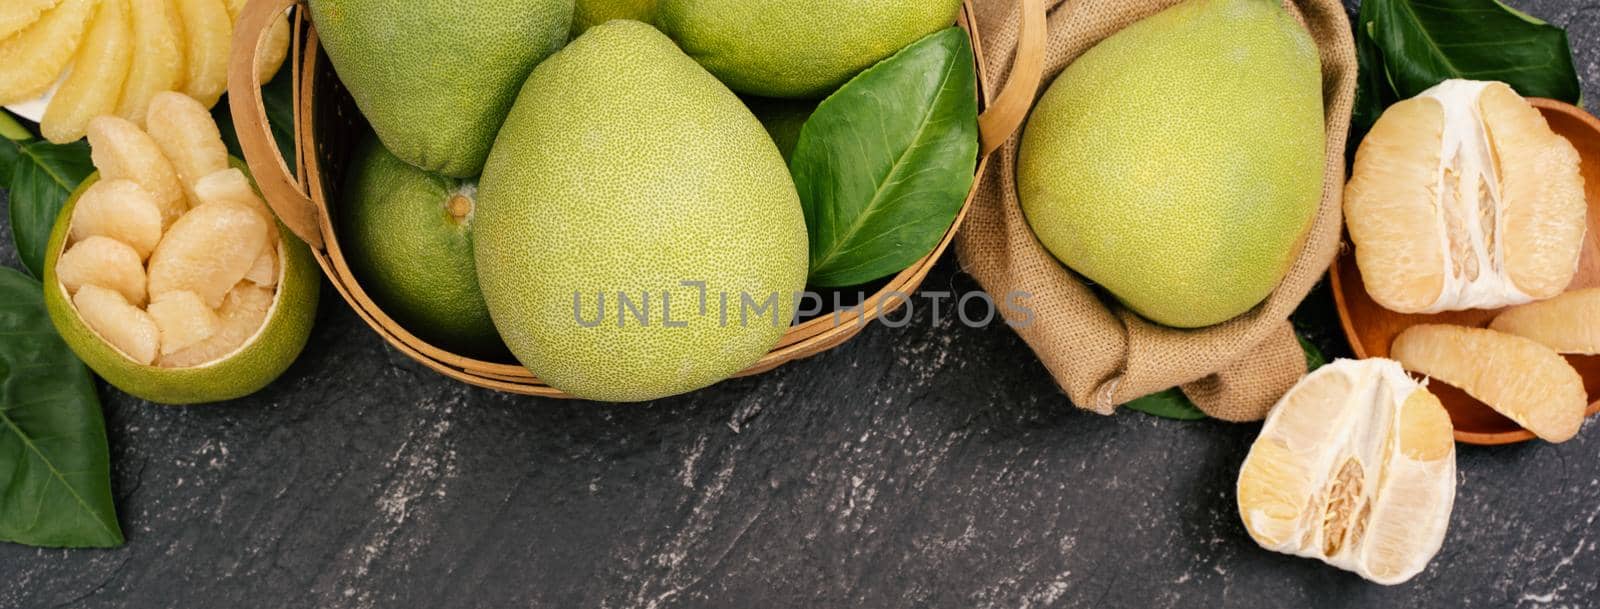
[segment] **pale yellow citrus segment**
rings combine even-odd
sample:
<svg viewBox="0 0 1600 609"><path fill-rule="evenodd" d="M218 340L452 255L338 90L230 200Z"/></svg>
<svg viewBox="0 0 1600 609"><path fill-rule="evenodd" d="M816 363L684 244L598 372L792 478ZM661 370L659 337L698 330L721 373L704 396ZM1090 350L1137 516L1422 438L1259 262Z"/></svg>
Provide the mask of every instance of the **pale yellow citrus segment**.
<svg viewBox="0 0 1600 609"><path fill-rule="evenodd" d="M1563 442L1573 437L1581 425L1587 401L1582 379L1567 361L1553 350L1532 340L1492 330L1445 325L1417 325L1401 333L1392 346L1391 355L1409 370L1423 374L1461 389L1545 440L1553 442Z"/></svg>
<svg viewBox="0 0 1600 609"><path fill-rule="evenodd" d="M52 9L58 4L60 0L8 0L0 6L0 42L38 21L44 13Z"/></svg>
<svg viewBox="0 0 1600 609"><path fill-rule="evenodd" d="M69 247L60 257L56 266L56 275L69 294L75 295L85 285L96 285L119 292L129 303L141 307L146 301L146 273L138 253L131 247L117 240L100 236L92 236Z"/></svg>
<svg viewBox="0 0 1600 609"><path fill-rule="evenodd" d="M1503 83L1492 83L1482 93L1479 104L1500 172L1505 269L1515 286L1534 299L1550 298L1565 290L1576 271L1586 227L1587 205L1577 151L1566 139L1554 133L1540 113Z"/></svg>
<svg viewBox="0 0 1600 609"><path fill-rule="evenodd" d="M58 78L78 48L97 6L97 0L63 0L61 4L21 31L0 42L0 105L7 105L33 99L44 93Z"/></svg>
<svg viewBox="0 0 1600 609"><path fill-rule="evenodd" d="M133 52L128 0L101 0L101 5L74 60L74 67L52 98L40 123L41 132L49 141L60 144L75 141L84 137L88 122L95 117L114 113L128 71Z"/></svg>
<svg viewBox="0 0 1600 609"><path fill-rule="evenodd" d="M207 108L215 104L225 90L227 83L227 66L232 34L232 26L222 0L176 0L186 39L185 56L186 72L185 83L182 92L194 98Z"/></svg>
<svg viewBox="0 0 1600 609"><path fill-rule="evenodd" d="M102 116L91 121L87 132L93 163L104 179L125 179L134 181L155 197L162 213L164 227L169 226L188 209L185 192L174 168L151 137L131 121L114 116Z"/></svg>
<svg viewBox="0 0 1600 609"><path fill-rule="evenodd" d="M116 110L117 115L143 127L150 99L159 92L177 90L183 86L185 73L183 32L171 0L133 0L135 9L132 17L134 53Z"/></svg>
<svg viewBox="0 0 1600 609"><path fill-rule="evenodd" d="M72 301L79 315L90 328L108 343L130 359L142 365L150 365L155 359L159 348L160 334L156 324L146 312L128 302L119 292L94 285L86 285L76 293Z"/></svg>
<svg viewBox="0 0 1600 609"><path fill-rule="evenodd" d="M257 213L243 206L225 202L204 204L191 210L176 222L166 234L150 258L149 267L149 289L153 296L175 291L191 291L200 295L212 309L220 306L227 291L244 278L266 242L266 224Z"/></svg>
<svg viewBox="0 0 1600 609"><path fill-rule="evenodd" d="M1448 523L1455 490L1453 433L1448 416L1433 395L1391 360L1373 359L1359 361L1339 360L1312 373L1289 391L1272 410L1242 467L1237 487L1240 514L1253 539L1267 549L1317 559L1383 584L1400 583L1420 572L1438 551Z"/></svg>
<svg viewBox="0 0 1600 609"><path fill-rule="evenodd" d="M245 280L257 286L270 287L275 285L279 274L275 244L278 242L270 237L261 253L252 264L250 269L245 276Z"/></svg>
<svg viewBox="0 0 1600 609"><path fill-rule="evenodd" d="M163 229L161 211L152 195L133 181L124 179L98 180L81 194L71 215L71 242L80 242L92 236L102 236L112 238L130 246L142 260L149 256L161 239Z"/></svg>
<svg viewBox="0 0 1600 609"><path fill-rule="evenodd" d="M175 169L180 181L191 195L191 204L198 205L199 201L193 198L193 187L202 177L228 169L228 153L217 126L206 107L192 97L177 92L161 92L152 98L148 110L146 122L148 132Z"/></svg>
<svg viewBox="0 0 1600 609"><path fill-rule="evenodd" d="M236 24L240 14L247 3L247 0L224 0L224 5L229 17L230 21Z"/></svg>
<svg viewBox="0 0 1600 609"><path fill-rule="evenodd" d="M1438 232L1434 201L1438 195L1437 180L1444 123L1444 109L1439 101L1429 98L1415 98L1394 104L1382 115L1359 147L1344 202L1346 219L1366 290L1378 304L1397 312L1418 312L1430 307L1439 297L1445 285L1445 247Z"/></svg>
<svg viewBox="0 0 1600 609"><path fill-rule="evenodd" d="M1561 353L1592 355L1600 355L1600 288L1589 288L1567 292L1552 299L1520 306L1501 313L1491 324L1491 329L1532 339Z"/></svg>
<svg viewBox="0 0 1600 609"><path fill-rule="evenodd" d="M281 67L287 57L291 40L291 27L287 14L273 23L267 35L261 42L261 46L256 65L256 74L259 81L263 83L270 81Z"/></svg>
<svg viewBox="0 0 1600 609"><path fill-rule="evenodd" d="M230 168L212 173L198 180L193 186L196 201L201 204L223 201L242 205L253 209L268 223L268 242L276 243L278 236L275 218L265 202L260 198L246 176L239 169Z"/></svg>
<svg viewBox="0 0 1600 609"><path fill-rule="evenodd" d="M209 338L190 347L160 358L159 366L175 368L196 366L222 360L227 355L237 349L260 330L274 302L274 290L244 283L229 291L218 313L221 323L216 333Z"/></svg>
<svg viewBox="0 0 1600 609"><path fill-rule="evenodd" d="M176 291L163 294L153 299L148 308L148 312L160 330L160 355L167 356L190 347L215 335L222 325L220 317L197 294L187 291Z"/></svg>

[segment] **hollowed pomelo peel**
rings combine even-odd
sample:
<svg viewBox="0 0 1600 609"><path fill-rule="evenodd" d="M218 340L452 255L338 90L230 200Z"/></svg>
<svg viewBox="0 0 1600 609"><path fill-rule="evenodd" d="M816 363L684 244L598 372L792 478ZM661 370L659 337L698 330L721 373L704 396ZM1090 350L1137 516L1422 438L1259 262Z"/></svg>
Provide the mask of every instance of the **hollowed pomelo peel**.
<svg viewBox="0 0 1600 609"><path fill-rule="evenodd" d="M1431 313L1476 308L1491 309L1555 296L1565 289L1576 271L1586 226L1586 204L1577 152L1569 142L1553 132L1540 114L1503 83L1451 80L1388 108L1359 147L1346 193L1345 211L1358 266L1373 301L1400 313Z"/></svg>
<svg viewBox="0 0 1600 609"><path fill-rule="evenodd" d="M249 395L266 386L285 371L305 346L315 317L320 288L320 276L308 247L280 226L278 248L280 264L276 298L260 328L237 349L222 358L197 366L168 368L139 364L101 339L78 314L56 276L55 265L66 244L71 215L81 194L99 180L98 172L85 180L66 202L57 219L47 250L44 278L46 307L53 323L73 352L109 383L130 394L152 402L179 405L222 401ZM230 158L233 167L246 171L242 162Z"/></svg>
<svg viewBox="0 0 1600 609"><path fill-rule="evenodd" d="M1238 483L1238 510L1250 535L1265 549L1317 559L1386 586L1403 582L1420 572L1440 549L1452 510L1455 491L1455 447L1450 419L1438 399L1391 360L1339 360L1307 376L1274 407L1242 467Z"/></svg>
<svg viewBox="0 0 1600 609"><path fill-rule="evenodd" d="M1588 402L1581 376L1568 362L1552 349L1530 339L1487 329L1425 324L1409 328L1396 337L1390 354L1407 369L1455 386L1548 442L1563 442L1572 438L1580 429Z"/></svg>

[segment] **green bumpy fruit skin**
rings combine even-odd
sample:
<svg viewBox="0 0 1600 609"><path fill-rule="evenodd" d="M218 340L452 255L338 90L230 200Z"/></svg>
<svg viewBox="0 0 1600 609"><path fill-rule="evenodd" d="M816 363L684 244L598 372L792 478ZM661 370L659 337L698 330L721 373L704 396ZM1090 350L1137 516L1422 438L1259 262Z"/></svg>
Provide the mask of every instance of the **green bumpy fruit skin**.
<svg viewBox="0 0 1600 609"><path fill-rule="evenodd" d="M576 0L572 29L572 37L577 37L593 26L615 19L628 19L649 23L653 22L657 11L657 0Z"/></svg>
<svg viewBox="0 0 1600 609"><path fill-rule="evenodd" d="M396 156L422 169L456 177L474 177L480 172L496 135L522 83L534 66L566 42L573 14L573 0L408 0L398 3L385 0L312 0L309 7L323 48L344 85L381 140Z"/></svg>
<svg viewBox="0 0 1600 609"><path fill-rule="evenodd" d="M1062 263L1111 292L1122 303L1153 322L1184 329L1211 326L1245 313L1270 295L1292 265L1319 206L1323 184L1325 140L1320 60L1314 41L1275 0L1191 0L1126 28L1087 51L1061 73L1035 108L1022 138L1017 175L1022 210L1039 240Z"/></svg>
<svg viewBox="0 0 1600 609"><path fill-rule="evenodd" d="M458 193L471 199L473 183L422 171L398 159L372 137L366 137L352 157L341 204L335 211L342 251L363 287L388 313L418 337L454 353L490 360L504 360L509 357L497 334L477 282L472 249L472 213L459 222L446 207Z"/></svg>
<svg viewBox="0 0 1600 609"><path fill-rule="evenodd" d="M688 392L725 379L757 361L775 345L790 324L807 271L808 241L799 199L780 154L759 123L736 96L657 31L639 22L619 20L597 26L539 66L529 79L501 133L481 179L475 248L480 284L501 335L517 359L542 380L579 398L617 402L643 401ZM619 312L617 294L627 294L636 306L649 294L648 324ZM574 294L582 296L582 319L595 320L597 294L605 294L604 318L592 328L578 322ZM776 310L761 315L750 309L741 324L739 304L743 294L759 305L773 297ZM664 297L677 327L665 327ZM681 282L704 282L706 308L699 307L701 287ZM719 306L722 293L733 299L730 307ZM721 311L728 311L728 324L719 323Z"/></svg>
<svg viewBox="0 0 1600 609"><path fill-rule="evenodd" d="M930 34L953 24L961 7L961 0L717 0L661 0L656 24L694 58L736 92L770 97L816 99L827 95L860 72Z"/></svg>
<svg viewBox="0 0 1600 609"><path fill-rule="evenodd" d="M80 318L55 273L56 262L63 250L70 227L70 218L79 196L100 177L97 172L82 182L59 213L48 245L43 283L47 312L60 335L75 354L108 383L135 397L160 404L183 405L228 401L255 393L275 380L293 363L307 343L317 310L322 277L308 247L281 224L281 274L276 301L256 339L223 360L190 368L164 368L138 364L104 341ZM230 158L231 165L249 174L242 161Z"/></svg>

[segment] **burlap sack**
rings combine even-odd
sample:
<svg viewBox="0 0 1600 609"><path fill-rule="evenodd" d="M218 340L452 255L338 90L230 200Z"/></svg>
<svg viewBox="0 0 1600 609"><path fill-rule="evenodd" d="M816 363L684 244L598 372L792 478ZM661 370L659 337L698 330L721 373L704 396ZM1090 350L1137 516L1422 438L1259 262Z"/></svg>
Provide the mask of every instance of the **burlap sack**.
<svg viewBox="0 0 1600 609"><path fill-rule="evenodd" d="M1033 323L1017 329L1073 401L1081 408L1104 414L1135 398L1177 386L1211 417L1233 421L1259 420L1306 371L1304 358L1287 318L1329 268L1337 249L1340 232L1345 147L1356 84L1357 66L1350 24L1340 0L1285 0L1285 6L1303 22L1321 49L1327 128L1326 176L1321 206L1309 235L1291 271L1268 300L1241 317L1211 328L1187 331L1158 326L1117 305L1104 301L1041 246L1028 226L1016 199L1015 166L1020 135L1012 138L991 161L956 244L961 264L992 295L1026 292ZM1071 61L1105 37L1182 0L1047 0L1049 28L1044 87ZM1004 83L1016 51L1020 20L1019 3L1012 0L980 0L976 9L992 83Z"/></svg>

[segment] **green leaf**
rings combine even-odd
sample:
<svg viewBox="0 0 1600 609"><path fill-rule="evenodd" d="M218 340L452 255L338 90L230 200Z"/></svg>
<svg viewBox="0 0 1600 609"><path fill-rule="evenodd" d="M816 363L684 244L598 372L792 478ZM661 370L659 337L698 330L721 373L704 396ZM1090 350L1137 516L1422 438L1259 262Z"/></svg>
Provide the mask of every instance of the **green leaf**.
<svg viewBox="0 0 1600 609"><path fill-rule="evenodd" d="M1125 408L1168 419L1187 421L1208 419L1207 415L1196 407L1179 389L1174 388L1137 399L1124 405Z"/></svg>
<svg viewBox="0 0 1600 609"><path fill-rule="evenodd" d="M1410 98L1448 78L1506 81L1523 96L1544 97L1578 104L1581 90L1565 30L1512 10L1495 0L1364 0L1362 22L1370 22L1372 39L1380 50L1385 73L1399 99Z"/></svg>
<svg viewBox="0 0 1600 609"><path fill-rule="evenodd" d="M109 454L104 420L89 372L58 336L47 316L39 283L14 270L0 267L0 500L0 540L47 547L110 547L122 545L124 538L117 521L110 482Z"/></svg>
<svg viewBox="0 0 1600 609"><path fill-rule="evenodd" d="M262 86L263 101L271 132L288 167L296 168L293 123L293 83L292 72L286 64L271 81ZM233 156L243 158L231 113L229 97L224 95L224 99L213 108L212 115L218 126L225 144Z"/></svg>
<svg viewBox="0 0 1600 609"><path fill-rule="evenodd" d="M0 145L13 147L17 155L9 184L10 219L14 242L22 262L35 277L41 277L46 246L57 215L70 194L93 170L88 143L82 140L61 146L41 139L27 142L7 141Z"/></svg>
<svg viewBox="0 0 1600 609"><path fill-rule="evenodd" d="M1358 84L1352 120L1352 130L1348 146L1351 157L1366 134L1388 106L1398 101L1392 86L1388 82L1381 51L1371 35L1375 19L1373 15L1379 2L1362 2L1354 29L1358 62Z"/></svg>
<svg viewBox="0 0 1600 609"><path fill-rule="evenodd" d="M33 137L32 133L25 127L13 116L8 112L0 110L0 137L10 140L16 141L32 139Z"/></svg>
<svg viewBox="0 0 1600 609"><path fill-rule="evenodd" d="M1303 336L1297 334L1297 338L1302 346L1307 362L1307 373L1313 372L1323 366L1327 363L1326 358L1323 354L1320 349Z"/></svg>
<svg viewBox="0 0 1600 609"><path fill-rule="evenodd" d="M951 226L973 182L977 157L976 80L969 38L964 30L951 28L926 37L857 76L821 103L801 130L790 165L804 209L811 246L810 284L824 288L857 285L898 272L929 253Z"/></svg>

